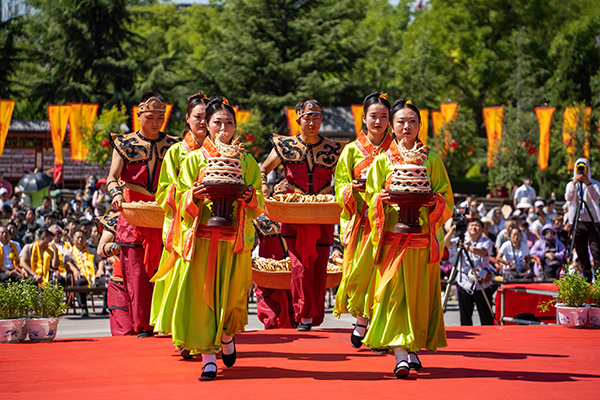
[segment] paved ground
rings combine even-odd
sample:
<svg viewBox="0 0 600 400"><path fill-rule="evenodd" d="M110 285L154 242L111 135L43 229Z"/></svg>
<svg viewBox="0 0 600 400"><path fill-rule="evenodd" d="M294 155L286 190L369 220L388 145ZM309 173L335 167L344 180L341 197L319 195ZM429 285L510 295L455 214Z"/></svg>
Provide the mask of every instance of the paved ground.
<svg viewBox="0 0 600 400"><path fill-rule="evenodd" d="M97 313L93 313L90 307L90 317L86 319L82 319L79 314L75 315L71 309L68 314L62 317L59 323L57 338L69 338L110 336L110 329L108 316L99 315L102 307L100 297L94 297ZM355 321L349 314L345 314L339 319L332 315L333 298L326 300L326 313L324 323L314 329L335 328L350 328ZM459 326L460 322L458 308L458 304L456 300L450 300L445 315L445 320L446 326ZM245 330L260 330L264 329L263 325L258 319L256 315L256 303L249 303L249 322ZM476 310L473 318L474 324L479 325L479 318Z"/></svg>

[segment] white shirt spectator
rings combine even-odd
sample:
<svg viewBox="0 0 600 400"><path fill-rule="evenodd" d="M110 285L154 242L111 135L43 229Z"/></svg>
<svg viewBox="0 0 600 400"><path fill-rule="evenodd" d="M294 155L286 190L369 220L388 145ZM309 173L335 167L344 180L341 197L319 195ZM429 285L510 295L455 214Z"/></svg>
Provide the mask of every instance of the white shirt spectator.
<svg viewBox="0 0 600 400"><path fill-rule="evenodd" d="M514 266L518 272L523 272L525 267L524 261L525 257L529 255L529 250L526 244L520 243L520 248L516 249L513 247L512 242L509 240L500 247L499 252L503 256L503 260L509 263Z"/></svg>
<svg viewBox="0 0 600 400"><path fill-rule="evenodd" d="M472 265L480 279L484 279L492 269L489 264L489 260L493 250L493 244L491 240L483 236L480 237L476 242L472 242L468 233L465 235L464 244L466 246L472 246L478 248L485 248L488 254L485 257L477 255L471 252L465 251L472 262ZM470 280L468 274L471 269L471 263L466 259L466 254L463 253L460 260L456 260L455 263L460 274L457 278L457 282L464 290L478 290L485 289L491 286L494 282L490 281L481 285ZM451 239L453 249L457 249L458 236Z"/></svg>
<svg viewBox="0 0 600 400"><path fill-rule="evenodd" d="M533 203L537 196L536 192L534 188L528 185L523 184L516 189L514 194L514 198L517 204L519 203L521 198L526 197Z"/></svg>

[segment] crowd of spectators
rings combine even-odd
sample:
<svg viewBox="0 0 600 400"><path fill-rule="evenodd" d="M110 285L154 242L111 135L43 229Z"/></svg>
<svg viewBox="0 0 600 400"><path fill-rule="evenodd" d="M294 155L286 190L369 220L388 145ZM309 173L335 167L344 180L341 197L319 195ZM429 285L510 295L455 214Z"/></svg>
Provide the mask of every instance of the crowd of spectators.
<svg viewBox="0 0 600 400"><path fill-rule="evenodd" d="M77 286L104 285L111 271L107 263L96 254L100 235L93 218L103 216L110 207L110 199L106 191L106 178L98 179L92 174L86 181L84 188L75 192L64 190L49 191L55 196L45 196L40 207L31 207L31 200L27 194L13 186L0 175L0 230L0 245L2 245L3 263L0 272L0 283L7 280L15 281L23 279L38 283L49 282ZM78 303L82 310L82 316L88 316L86 295L79 295ZM34 259L38 247L41 251L42 260ZM14 255L15 250L18 254L18 263ZM104 306L102 313L108 313Z"/></svg>

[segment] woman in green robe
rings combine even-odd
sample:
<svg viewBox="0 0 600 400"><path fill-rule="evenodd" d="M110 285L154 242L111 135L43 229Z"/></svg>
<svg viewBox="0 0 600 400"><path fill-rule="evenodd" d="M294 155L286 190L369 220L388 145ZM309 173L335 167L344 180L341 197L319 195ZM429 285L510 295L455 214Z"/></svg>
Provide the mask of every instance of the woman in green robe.
<svg viewBox="0 0 600 400"><path fill-rule="evenodd" d="M247 294L251 284L251 252L255 234L251 221L262 213L263 201L261 193L255 189L261 187L261 175L257 162L250 154L231 143L235 129L235 111L224 98L217 97L210 100L206 108L206 117L210 137L206 138L200 150L191 153L185 160L178 179L181 213L181 235L175 234L175 247L186 262L174 264L172 284L164 293L162 318L171 321L172 341L177 348L185 348L193 354L202 353L203 365L201 380L214 380L216 376L216 354L222 350L222 360L226 366L232 366L237 358L233 336L244 329L247 322ZM209 159L215 157L239 158L244 183L248 188L233 205L234 227L215 227L207 225L213 204L205 186L201 184ZM158 270L157 276L162 277L171 272Z"/></svg>
<svg viewBox="0 0 600 400"><path fill-rule="evenodd" d="M365 97L363 104L363 128L359 133L356 140L345 146L338 161L335 176L335 186L336 200L342 208L340 219L341 236L344 247L343 276L336 294L336 301L333 313L339 318L342 313L351 313L357 320L350 338L352 347L359 348L365 335L372 306L372 284L374 275L373 250L368 239L370 228L367 218L367 207L364 201L365 177L376 156L386 151L392 140L392 136L388 133L390 106L385 93L375 92Z"/></svg>
<svg viewBox="0 0 600 400"><path fill-rule="evenodd" d="M159 269L167 263L173 263L185 262L173 248L174 228L177 224L173 222L181 219L179 204L180 193L177 193L177 181L184 160L191 152L200 149L207 134L205 111L208 99L201 90L187 98L186 123L183 133L183 140L171 146L165 155L161 168L156 195L156 200L165 213L162 236L164 247L160 263ZM165 288L170 287L174 274L170 272L164 279L155 282L153 293L150 322L156 332L167 334L171 332L171 321L161 317L160 313L165 311L162 304L164 297ZM190 358L189 351L182 348L181 353L184 358Z"/></svg>
<svg viewBox="0 0 600 400"><path fill-rule="evenodd" d="M400 99L393 104L391 113L392 127L396 140L391 144L387 152L376 158L368 174L365 193L372 232L370 238L373 245L377 269L374 300L371 323L363 342L371 348L392 348L396 357L395 375L399 378L407 378L410 369L418 369L422 366L415 352L422 348L434 351L439 347L447 346L441 299L440 270L439 266L440 254L439 240L442 226L453 214L453 196L449 179L441 158L436 154L427 150L417 138L421 121L419 110L410 102ZM398 206L392 203L389 190L394 169L405 164L420 165L428 168L427 173L434 196L430 203L420 208L419 222L422 227L422 234L394 233L394 227L398 220Z"/></svg>

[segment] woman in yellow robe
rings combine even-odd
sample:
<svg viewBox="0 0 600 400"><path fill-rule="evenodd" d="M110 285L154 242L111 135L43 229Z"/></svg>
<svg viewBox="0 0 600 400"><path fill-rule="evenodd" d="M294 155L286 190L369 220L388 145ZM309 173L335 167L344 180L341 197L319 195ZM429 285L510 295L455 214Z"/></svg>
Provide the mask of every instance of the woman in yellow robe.
<svg viewBox="0 0 600 400"><path fill-rule="evenodd" d="M373 250L368 239L370 228L367 219L367 207L364 201L365 182L357 180L365 177L376 156L387 150L393 138L388 132L390 107L386 93L374 92L365 97L363 104L363 128L355 141L345 146L338 161L335 176L335 186L336 200L342 208L340 225L342 241L344 247L343 276L337 291L333 313L338 317L343 313L351 313L357 320L350 338L351 345L356 348L361 347L372 308L372 284L374 275Z"/></svg>
<svg viewBox="0 0 600 400"><path fill-rule="evenodd" d="M181 218L181 210L178 206L180 195L177 191L177 180L184 161L190 153L200 148L207 134L205 111L208 99L201 90L187 98L186 121L183 140L171 146L165 156L161 168L156 195L156 200L165 212L162 235L164 247L161 259L160 267L167 263L173 263L186 262L173 250L174 230ZM150 322L155 332L170 333L172 328L170 320L161 318L160 312L172 312L164 309L163 302L165 289L171 286L174 273L170 272L163 280L155 282L153 293ZM190 352L183 348L179 351L184 358L191 358Z"/></svg>
<svg viewBox="0 0 600 400"><path fill-rule="evenodd" d="M206 138L200 151L192 152L185 160L178 179L178 190L181 194L182 236L178 239L176 233L174 247L186 262L175 264L172 271L173 276L171 286L165 291L161 316L162 320L170 320L173 343L178 348L185 348L193 354L201 353L204 365L200 380L214 380L216 376L216 353L222 350L222 360L226 366L232 366L237 358L233 336L244 329L247 322L247 293L251 284L251 251L254 241L254 228L250 222L262 213L263 201L261 193L261 174L256 160L243 149L234 154L228 153L235 146L224 146L223 143L231 143L235 127L235 112L224 98L218 97L210 100L206 108L206 117L210 138ZM209 159L214 157L239 158L244 182L248 187L235 203L233 213L234 227L213 227L207 225L213 205L205 186L201 184ZM157 277L166 276L165 271L158 270Z"/></svg>
<svg viewBox="0 0 600 400"><path fill-rule="evenodd" d="M421 121L419 111L412 103L400 99L393 104L391 113L392 129L396 139L385 154L379 155L375 160L368 174L365 195L372 232L370 238L373 244L377 270L374 303L370 327L363 342L371 348L392 348L396 357L395 376L405 379L411 369L419 369L421 365L415 352L422 348L434 351L439 347L447 346L441 299L440 270L439 265L440 255L439 240L443 223L451 217L453 208L453 196L446 170L440 157L436 154L427 150L417 138ZM410 234L394 233L394 227L398 220L398 206L391 202L389 189L394 169L404 164L421 165L428 168L427 173L434 196L432 202L420 208L419 222L422 227L422 234Z"/></svg>

